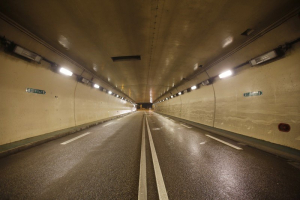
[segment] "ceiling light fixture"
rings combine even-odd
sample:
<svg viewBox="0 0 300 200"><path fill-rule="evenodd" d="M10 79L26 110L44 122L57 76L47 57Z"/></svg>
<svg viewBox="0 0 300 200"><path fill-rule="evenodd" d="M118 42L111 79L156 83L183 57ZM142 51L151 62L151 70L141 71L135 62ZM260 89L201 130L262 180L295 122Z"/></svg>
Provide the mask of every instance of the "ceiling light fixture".
<svg viewBox="0 0 300 200"><path fill-rule="evenodd" d="M59 72L67 76L72 76L73 74L74 73L70 71L62 67L63 68L60 68Z"/></svg>
<svg viewBox="0 0 300 200"><path fill-rule="evenodd" d="M110 94L112 94L112 92L110 91L107 92Z"/></svg>
<svg viewBox="0 0 300 200"><path fill-rule="evenodd" d="M101 87L97 84L94 84L93 87L99 89Z"/></svg>
<svg viewBox="0 0 300 200"><path fill-rule="evenodd" d="M220 79L225 78L231 76L233 74L231 70L228 70L224 72L219 75L219 78L222 78Z"/></svg>
<svg viewBox="0 0 300 200"><path fill-rule="evenodd" d="M197 89L197 86L195 85L191 87L191 90L193 90Z"/></svg>

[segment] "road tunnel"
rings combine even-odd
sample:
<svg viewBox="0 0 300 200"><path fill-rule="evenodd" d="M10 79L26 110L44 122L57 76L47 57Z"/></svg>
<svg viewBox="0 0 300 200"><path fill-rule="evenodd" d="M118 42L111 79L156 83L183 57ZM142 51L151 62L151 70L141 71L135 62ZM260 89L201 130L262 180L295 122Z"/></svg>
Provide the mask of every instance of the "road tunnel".
<svg viewBox="0 0 300 200"><path fill-rule="evenodd" d="M295 0L211 1L134 0L72 1L67 0L55 1L15 1L1 0L0 8L0 199L300 199L300 2Z"/></svg>

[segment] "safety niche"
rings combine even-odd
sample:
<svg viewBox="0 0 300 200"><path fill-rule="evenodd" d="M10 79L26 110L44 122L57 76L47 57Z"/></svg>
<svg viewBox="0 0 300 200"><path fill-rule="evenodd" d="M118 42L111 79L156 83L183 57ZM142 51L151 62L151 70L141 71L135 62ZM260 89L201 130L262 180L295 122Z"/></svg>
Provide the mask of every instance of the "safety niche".
<svg viewBox="0 0 300 200"><path fill-rule="evenodd" d="M262 91L255 91L257 92L252 92L244 93L243 97L244 96L245 97L254 96L258 96L262 95Z"/></svg>

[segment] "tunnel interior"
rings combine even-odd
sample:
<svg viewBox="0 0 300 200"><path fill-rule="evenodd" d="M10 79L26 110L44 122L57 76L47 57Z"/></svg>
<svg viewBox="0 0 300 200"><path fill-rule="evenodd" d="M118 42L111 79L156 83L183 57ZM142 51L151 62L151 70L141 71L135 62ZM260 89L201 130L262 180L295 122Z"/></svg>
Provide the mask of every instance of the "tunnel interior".
<svg viewBox="0 0 300 200"><path fill-rule="evenodd" d="M123 165L129 171L139 171L137 176L129 176L128 188L134 188L139 183L139 190L119 189L120 193L101 185L105 192L93 190L90 197L87 190L78 196L97 199L102 192L105 198L126 199L147 199L147 191L142 186L149 187L148 199L177 199L202 199L207 198L258 199L270 196L295 199L300 198L299 178L300 144L300 1L291 0L215 1L132 0L126 1L109 0L97 1L38 1L34 0L22 1L1 0L0 5L0 170L0 177L12 184L20 180L11 175L7 176L9 163L22 166L22 154L34 163L43 158L56 164L45 151L53 152L57 160L63 151L49 146L59 144L71 155L60 159L68 159L72 164L60 167L66 174L60 174L51 168L56 177L47 177L47 184L43 183L48 192L34 196L35 190L29 195L13 189L6 190L7 185L0 183L0 195L7 199L32 198L57 198L55 191L77 176L75 172L66 170L70 166L80 172L84 161L91 164L106 162L100 171L107 175L106 181L113 177L118 180L108 169L119 169ZM268 178L263 176L261 182L267 192L259 192L257 188L239 188L241 192L234 193L233 189L239 181L254 184L246 175L246 158L266 170L274 164L276 176L268 172L275 184L285 183L284 192L280 194L274 193L279 188L267 186ZM215 194L197 192L190 188L196 187L205 188L204 183L191 181L199 169L208 173L203 178ZM85 145L95 148L91 151L77 151L78 157L67 146L90 137ZM214 140L235 147L241 154L208 144ZM175 188L176 173L185 173L188 179L178 183L182 189ZM148 182L142 183L140 177L146 177L142 172L143 165L148 171ZM204 167L201 158L214 165L211 171ZM249 170L256 178L265 172L253 170L249 164ZM184 182L189 180L192 186L185 192ZM88 167L96 177L100 176L93 167ZM31 177L31 172L24 171L22 175ZM293 178L294 183L290 183L283 177ZM58 177L68 177L52 184ZM217 159L221 159L223 168L218 166ZM74 191L78 190L77 185L70 184ZM226 189L217 190L224 182ZM216 178L210 173L216 173L221 175ZM269 158L267 152L277 158ZM231 167L236 167L237 171L231 171ZM78 144L75 149L84 148ZM127 177L120 175L120 181ZM196 178L202 179L201 172ZM170 166L178 166L169 171ZM42 166L39 173L44 174ZM93 136L97 132L100 138ZM94 155L95 163L91 160ZM236 175L244 177L239 179Z"/></svg>

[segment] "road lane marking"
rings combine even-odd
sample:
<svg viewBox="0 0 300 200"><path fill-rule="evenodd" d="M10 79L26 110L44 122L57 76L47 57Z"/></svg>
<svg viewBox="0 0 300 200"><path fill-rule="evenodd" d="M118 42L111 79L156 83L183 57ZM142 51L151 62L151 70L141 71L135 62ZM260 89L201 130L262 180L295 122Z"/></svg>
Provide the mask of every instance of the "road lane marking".
<svg viewBox="0 0 300 200"><path fill-rule="evenodd" d="M165 185L162 174L158 159L155 148L148 122L147 117L146 118L146 122L147 126L148 134L149 139L150 147L152 158L154 169L156 180L159 197L160 200L168 200L168 197Z"/></svg>
<svg viewBox="0 0 300 200"><path fill-rule="evenodd" d="M140 167L139 185L138 199L141 200L146 200L147 198L147 184L146 167L146 159L145 142L145 117L143 117L143 124L142 133L141 150Z"/></svg>
<svg viewBox="0 0 300 200"><path fill-rule="evenodd" d="M210 135L205 134L207 135L206 136L218 141L224 144L229 146L238 150L244 150L241 148L231 144L219 139L214 137Z"/></svg>
<svg viewBox="0 0 300 200"><path fill-rule="evenodd" d="M187 128L193 128L186 125L181 123L181 125Z"/></svg>
<svg viewBox="0 0 300 200"><path fill-rule="evenodd" d="M85 133L81 135L69 140L62 143L60 144L64 145L76 140L87 135L91 133L92 132L88 132L86 133Z"/></svg>
<svg viewBox="0 0 300 200"><path fill-rule="evenodd" d="M108 123L102 126L104 127L109 125L113 123L111 122L109 123Z"/></svg>

